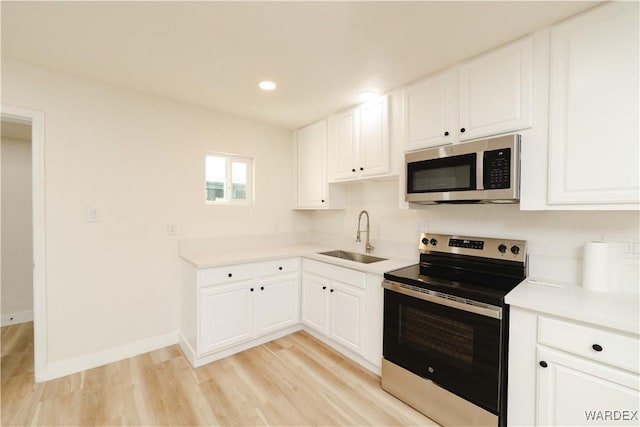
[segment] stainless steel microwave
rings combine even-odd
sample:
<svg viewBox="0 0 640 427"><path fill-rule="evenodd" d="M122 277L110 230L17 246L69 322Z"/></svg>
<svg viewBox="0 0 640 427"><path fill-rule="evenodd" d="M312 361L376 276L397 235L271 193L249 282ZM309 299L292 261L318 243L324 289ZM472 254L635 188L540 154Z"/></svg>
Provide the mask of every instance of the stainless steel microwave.
<svg viewBox="0 0 640 427"><path fill-rule="evenodd" d="M406 201L425 204L444 203L518 203L520 195L520 134L511 134L503 136L469 142L426 149L405 154L406 170Z"/></svg>

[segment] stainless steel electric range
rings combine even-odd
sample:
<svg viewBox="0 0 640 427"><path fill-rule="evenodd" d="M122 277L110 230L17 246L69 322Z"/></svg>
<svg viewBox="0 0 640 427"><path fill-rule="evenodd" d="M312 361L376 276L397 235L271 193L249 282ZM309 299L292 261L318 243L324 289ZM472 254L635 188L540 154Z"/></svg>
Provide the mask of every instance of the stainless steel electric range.
<svg viewBox="0 0 640 427"><path fill-rule="evenodd" d="M472 237L423 233L420 237L420 264L386 273L384 277L384 321L382 379L382 388L445 426L506 425L506 407L508 328L508 307L504 302L504 296L526 277L526 242L520 240Z"/></svg>

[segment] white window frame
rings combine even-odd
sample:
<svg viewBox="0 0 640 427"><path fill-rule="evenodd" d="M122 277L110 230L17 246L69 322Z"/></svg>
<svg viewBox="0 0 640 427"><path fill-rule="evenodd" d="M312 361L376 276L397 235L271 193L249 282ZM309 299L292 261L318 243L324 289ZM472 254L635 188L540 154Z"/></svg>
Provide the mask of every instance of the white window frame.
<svg viewBox="0 0 640 427"><path fill-rule="evenodd" d="M204 196L205 204L217 206L221 205L226 206L236 206L249 205L253 204L254 198L254 163L253 158L232 154L216 152L207 152L205 156L204 191ZM225 170L226 174L224 182L224 198L219 200L211 201L207 199L207 180L206 159L210 156L224 158L226 163ZM245 188L246 199L231 199L232 189L232 163L245 163L247 172Z"/></svg>

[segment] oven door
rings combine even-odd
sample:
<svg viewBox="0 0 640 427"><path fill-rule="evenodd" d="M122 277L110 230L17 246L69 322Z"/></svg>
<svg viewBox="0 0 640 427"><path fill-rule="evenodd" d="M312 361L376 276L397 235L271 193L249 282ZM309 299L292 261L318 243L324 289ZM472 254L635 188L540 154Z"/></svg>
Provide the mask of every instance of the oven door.
<svg viewBox="0 0 640 427"><path fill-rule="evenodd" d="M383 355L385 359L437 384L447 390L497 415L499 406L501 311L499 307L486 307L473 306L458 308L466 304L437 296L427 295L422 292L401 287L396 283L384 281L384 316Z"/></svg>

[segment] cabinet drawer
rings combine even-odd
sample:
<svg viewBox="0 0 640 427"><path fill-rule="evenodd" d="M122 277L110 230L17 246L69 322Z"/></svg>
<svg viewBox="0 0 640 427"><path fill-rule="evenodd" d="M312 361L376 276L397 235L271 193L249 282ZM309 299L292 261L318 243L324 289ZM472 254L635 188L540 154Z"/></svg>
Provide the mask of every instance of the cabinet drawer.
<svg viewBox="0 0 640 427"><path fill-rule="evenodd" d="M332 280L338 281L362 288L366 288L366 273L346 268L307 259L303 259L303 271L326 277Z"/></svg>
<svg viewBox="0 0 640 427"><path fill-rule="evenodd" d="M639 339L600 329L540 316L539 318L538 343L559 349L606 364L638 373L640 361Z"/></svg>
<svg viewBox="0 0 640 427"><path fill-rule="evenodd" d="M299 258L289 258L285 259L261 262L256 265L256 272L259 277L267 276L275 274L297 272L299 269Z"/></svg>
<svg viewBox="0 0 640 427"><path fill-rule="evenodd" d="M204 287L212 285L235 282L242 280L248 280L253 278L254 270L254 264L238 264L240 265L235 265L199 270L198 275L199 282L199 287Z"/></svg>

